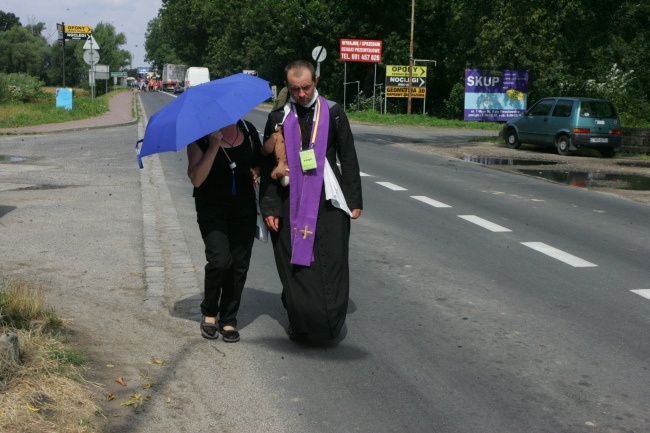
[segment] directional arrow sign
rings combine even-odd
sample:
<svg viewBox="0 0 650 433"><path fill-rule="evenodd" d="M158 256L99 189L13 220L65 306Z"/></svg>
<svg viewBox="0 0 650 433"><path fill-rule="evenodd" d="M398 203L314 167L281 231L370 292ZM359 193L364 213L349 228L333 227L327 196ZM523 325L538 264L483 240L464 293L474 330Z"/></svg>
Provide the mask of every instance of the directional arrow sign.
<svg viewBox="0 0 650 433"><path fill-rule="evenodd" d="M90 35L89 39L87 39L83 47L84 50L99 50L100 48L99 46L92 35Z"/></svg>
<svg viewBox="0 0 650 433"><path fill-rule="evenodd" d="M92 30L90 26L65 25L64 31L67 33L81 33L90 34Z"/></svg>

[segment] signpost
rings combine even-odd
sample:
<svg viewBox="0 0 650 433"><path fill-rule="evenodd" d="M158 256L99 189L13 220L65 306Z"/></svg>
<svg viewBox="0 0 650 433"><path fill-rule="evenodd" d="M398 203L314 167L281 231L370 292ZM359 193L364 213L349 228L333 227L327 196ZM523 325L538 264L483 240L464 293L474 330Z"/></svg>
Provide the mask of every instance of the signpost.
<svg viewBox="0 0 650 433"><path fill-rule="evenodd" d="M92 30L90 26L82 26L68 25L64 25L64 39L73 40L87 40L91 35Z"/></svg>
<svg viewBox="0 0 650 433"><path fill-rule="evenodd" d="M403 66L387 65L386 70L386 97L393 97L408 98L409 86L409 66ZM426 80L427 66L413 66L411 74L411 97L418 98L426 98Z"/></svg>
<svg viewBox="0 0 650 433"><path fill-rule="evenodd" d="M57 23L58 39L58 43L62 48L62 67L63 87L65 87L65 40L85 40L92 39L92 27L85 25L66 25L63 21L61 24ZM99 49L98 44L96 49ZM87 63L92 64L87 61Z"/></svg>

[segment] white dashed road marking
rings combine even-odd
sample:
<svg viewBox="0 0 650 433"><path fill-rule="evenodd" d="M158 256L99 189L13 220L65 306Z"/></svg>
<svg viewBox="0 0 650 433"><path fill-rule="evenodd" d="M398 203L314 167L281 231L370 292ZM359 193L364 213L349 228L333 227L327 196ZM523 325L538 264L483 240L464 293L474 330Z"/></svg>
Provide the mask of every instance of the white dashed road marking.
<svg viewBox="0 0 650 433"><path fill-rule="evenodd" d="M550 246L541 242L522 242L522 244L537 251L556 259L561 261L574 267L595 267L599 265L597 265L579 258L570 254Z"/></svg>
<svg viewBox="0 0 650 433"><path fill-rule="evenodd" d="M639 289L637 290L631 290L631 292L635 293L645 298L650 299L650 289Z"/></svg>
<svg viewBox="0 0 650 433"><path fill-rule="evenodd" d="M422 202L437 208L451 208L451 206L441 202L432 199L425 196L411 196L411 198L415 199Z"/></svg>
<svg viewBox="0 0 650 433"><path fill-rule="evenodd" d="M496 224L474 215L458 215L459 217L482 227L493 232L511 232L511 230Z"/></svg>
<svg viewBox="0 0 650 433"><path fill-rule="evenodd" d="M372 176L363 172L360 172L360 176L363 177L369 177Z"/></svg>
<svg viewBox="0 0 650 433"><path fill-rule="evenodd" d="M394 184L389 182L377 182L377 184L378 184L394 191L406 191L407 189Z"/></svg>

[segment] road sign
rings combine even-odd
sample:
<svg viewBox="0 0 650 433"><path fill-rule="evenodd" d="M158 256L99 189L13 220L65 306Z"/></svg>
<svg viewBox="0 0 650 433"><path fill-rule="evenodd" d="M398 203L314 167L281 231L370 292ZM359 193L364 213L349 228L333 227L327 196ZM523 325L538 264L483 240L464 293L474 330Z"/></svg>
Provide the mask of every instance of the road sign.
<svg viewBox="0 0 650 433"><path fill-rule="evenodd" d="M405 77L409 77L409 65L404 66L390 65L386 65L386 76ZM427 66L413 66L411 77L420 77L425 78L427 74Z"/></svg>
<svg viewBox="0 0 650 433"><path fill-rule="evenodd" d="M86 50L83 56L84 60L87 64L92 65L97 64L100 58L99 53L96 51L90 50Z"/></svg>
<svg viewBox="0 0 650 433"><path fill-rule="evenodd" d="M67 33L76 33L89 34L93 31L92 30L90 26L83 26L69 25L65 25L63 30Z"/></svg>
<svg viewBox="0 0 650 433"><path fill-rule="evenodd" d="M408 87L408 81L409 83L408 77L394 76L386 76L386 85L387 87L391 86ZM412 87L426 87L426 79L418 77L412 77L411 82Z"/></svg>
<svg viewBox="0 0 650 433"><path fill-rule="evenodd" d="M72 33L64 32L64 39L69 40L86 40L92 35L85 33Z"/></svg>
<svg viewBox="0 0 650 433"><path fill-rule="evenodd" d="M399 98L408 98L408 87L392 86L386 86L386 97ZM411 87L411 98L426 98L426 87Z"/></svg>
<svg viewBox="0 0 650 433"><path fill-rule="evenodd" d="M322 46L317 46L313 49L312 53L312 57L316 62L320 62L324 61L327 55L327 53L324 47Z"/></svg>
<svg viewBox="0 0 650 433"><path fill-rule="evenodd" d="M125 71L113 71L109 74L113 77L127 77L127 72Z"/></svg>
<svg viewBox="0 0 650 433"><path fill-rule="evenodd" d="M93 36L92 37L92 33L86 41L83 47L84 50L99 50L100 48Z"/></svg>

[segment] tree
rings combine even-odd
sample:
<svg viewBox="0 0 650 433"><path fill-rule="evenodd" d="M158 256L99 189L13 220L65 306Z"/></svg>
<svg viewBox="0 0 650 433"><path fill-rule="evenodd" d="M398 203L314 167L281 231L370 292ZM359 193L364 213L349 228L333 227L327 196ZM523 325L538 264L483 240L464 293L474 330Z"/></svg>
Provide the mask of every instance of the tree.
<svg viewBox="0 0 650 433"><path fill-rule="evenodd" d="M6 31L15 26L21 26L20 20L16 15L12 13L7 13L0 10L0 31Z"/></svg>
<svg viewBox="0 0 650 433"><path fill-rule="evenodd" d="M13 26L8 30L0 33L0 72L11 73L26 73L35 77L41 77L43 73L44 61L46 56L47 46L45 42L42 38L35 36L27 29L21 26Z"/></svg>
<svg viewBox="0 0 650 433"><path fill-rule="evenodd" d="M145 34L145 48L146 52L145 61L151 62L152 70L162 70L162 66L167 63L178 64L182 63L176 54L174 48L175 45L168 32L163 32L162 21L160 15L150 21L147 26L147 30Z"/></svg>

